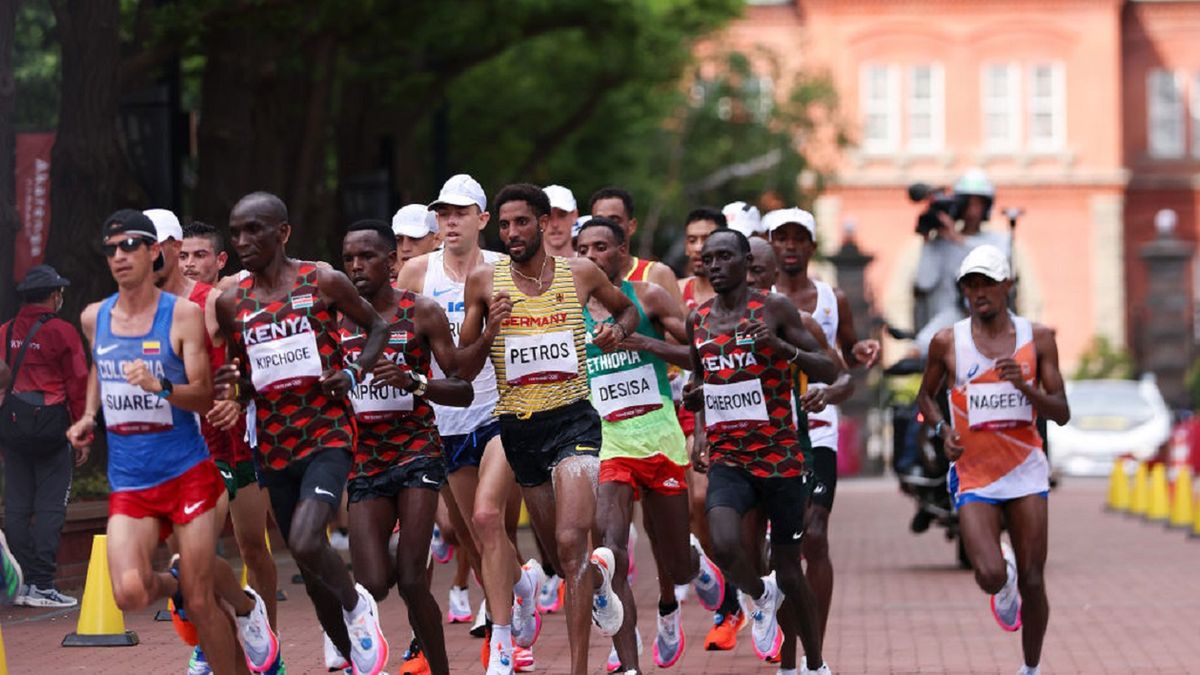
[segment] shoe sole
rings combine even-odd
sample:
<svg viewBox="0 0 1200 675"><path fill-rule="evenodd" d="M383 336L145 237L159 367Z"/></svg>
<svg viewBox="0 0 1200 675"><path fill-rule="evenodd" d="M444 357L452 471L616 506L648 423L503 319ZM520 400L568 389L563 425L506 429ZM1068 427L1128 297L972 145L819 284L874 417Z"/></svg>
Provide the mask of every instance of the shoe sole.
<svg viewBox="0 0 1200 675"><path fill-rule="evenodd" d="M27 607L48 608L72 608L78 606L78 602L74 603L63 603L26 596L19 601L14 601L14 605Z"/></svg>
<svg viewBox="0 0 1200 675"><path fill-rule="evenodd" d="M996 606L996 600L994 595L989 598L989 603L992 614L997 624L1006 632L1015 632L1021 629L1022 624L1021 609L1018 609L1016 620L1014 624L1010 625L1003 621L998 612Z"/></svg>
<svg viewBox="0 0 1200 675"><path fill-rule="evenodd" d="M267 633L270 638L270 647L268 653L268 657L265 661L265 665L260 667L256 666L252 663L248 653L244 654L249 671L257 673L264 673L269 672L279 659L280 651L280 644L277 636L266 618L265 602L263 605L263 616L266 621ZM254 612L258 609L258 604L262 601L256 592L254 596L256 605ZM246 652L243 645L243 652Z"/></svg>
<svg viewBox="0 0 1200 675"><path fill-rule="evenodd" d="M775 634L771 651L765 653L760 651L756 641L752 641L755 653L760 660L767 661L778 656L782 646L783 640L783 634L777 623Z"/></svg>
<svg viewBox="0 0 1200 675"><path fill-rule="evenodd" d="M653 652L654 661L657 667L662 668L669 668L675 665L680 659L684 651L686 643L686 638L682 623L679 624L679 645L672 660L665 662L660 659L657 638L656 640Z"/></svg>

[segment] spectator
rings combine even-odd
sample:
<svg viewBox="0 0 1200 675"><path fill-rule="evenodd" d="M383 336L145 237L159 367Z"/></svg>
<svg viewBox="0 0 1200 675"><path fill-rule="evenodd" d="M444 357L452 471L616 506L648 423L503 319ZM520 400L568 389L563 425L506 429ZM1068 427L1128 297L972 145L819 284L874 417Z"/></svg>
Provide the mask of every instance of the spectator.
<svg viewBox="0 0 1200 675"><path fill-rule="evenodd" d="M54 316L62 306L64 289L70 283L47 264L32 268L17 288L23 303L16 317L0 327L3 362L13 376L7 391L0 418L0 435L3 439L5 474L5 531L11 548L26 577L14 604L41 607L69 607L77 604L77 599L61 594L54 586L57 553L73 471L72 454L64 433L71 422L81 417L85 404L88 368L79 334L70 323ZM87 460L85 451L74 454L76 467Z"/></svg>

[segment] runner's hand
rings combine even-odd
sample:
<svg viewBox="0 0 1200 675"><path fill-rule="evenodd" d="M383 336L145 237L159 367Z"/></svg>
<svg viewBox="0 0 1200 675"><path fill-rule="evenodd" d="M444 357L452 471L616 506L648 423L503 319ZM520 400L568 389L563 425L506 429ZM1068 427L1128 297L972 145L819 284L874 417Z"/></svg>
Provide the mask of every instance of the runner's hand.
<svg viewBox="0 0 1200 675"><path fill-rule="evenodd" d="M644 351L648 342L646 337L636 332L629 335L618 344L618 348L634 351Z"/></svg>
<svg viewBox="0 0 1200 675"><path fill-rule="evenodd" d="M1019 390L1024 392L1029 388L1021 365L1012 358L1002 358L995 361L995 368L998 375L1001 379L1012 384Z"/></svg>
<svg viewBox="0 0 1200 675"><path fill-rule="evenodd" d="M605 323L599 327L593 337L592 342L596 347L607 353L615 350L618 346L619 342L614 327L615 324Z"/></svg>
<svg viewBox="0 0 1200 675"><path fill-rule="evenodd" d="M66 433L66 437L71 445L78 450L82 448L86 450L90 445L94 437L95 421L94 417L85 415L78 420L69 427Z"/></svg>
<svg viewBox="0 0 1200 675"><path fill-rule="evenodd" d="M706 432L701 429L697 429L694 433L690 453L693 470L698 473L705 474L709 466L709 447Z"/></svg>
<svg viewBox="0 0 1200 675"><path fill-rule="evenodd" d="M158 378L153 375L145 361L141 359L137 359L131 363L126 363L124 367L124 375L128 384L139 387L149 393L156 394L162 390L162 386Z"/></svg>
<svg viewBox="0 0 1200 675"><path fill-rule="evenodd" d="M319 382L325 395L330 397L341 398L345 397L350 390L351 382L351 378L349 374L343 370L331 370L324 371L320 377Z"/></svg>
<svg viewBox="0 0 1200 675"><path fill-rule="evenodd" d="M379 388L383 386L392 386L407 391L413 387L414 380L411 375L411 370L407 368L402 368L396 364L386 359L380 359L372 369L373 377L372 384L373 388Z"/></svg>
<svg viewBox="0 0 1200 675"><path fill-rule="evenodd" d="M881 350L880 344L877 340L871 339L864 339L855 343L852 349L852 353L856 361L864 367L869 369L877 363Z"/></svg>
<svg viewBox="0 0 1200 675"><path fill-rule="evenodd" d="M506 291L501 291L494 294L489 305L487 323L485 331L493 340L498 333L502 323L510 317L514 304Z"/></svg>
<svg viewBox="0 0 1200 675"><path fill-rule="evenodd" d="M235 386L241 379L240 366L240 359L235 357L232 362L224 364L218 367L214 374L214 397L219 400L224 399L234 400Z"/></svg>
<svg viewBox="0 0 1200 675"><path fill-rule="evenodd" d="M690 381L684 384L681 396L681 402L686 409L693 412L699 411L703 405L703 384L699 382Z"/></svg>
<svg viewBox="0 0 1200 675"><path fill-rule="evenodd" d="M829 391L824 387L818 388L811 388L800 398L800 406L803 411L807 413L817 413L823 411L829 404L827 396Z"/></svg>
<svg viewBox="0 0 1200 675"><path fill-rule="evenodd" d="M220 399L215 401L213 406L206 415L207 421L214 427L223 431L232 428L242 416L242 408L238 402L230 399Z"/></svg>
<svg viewBox="0 0 1200 675"><path fill-rule="evenodd" d="M963 445L959 433L946 425L942 433L944 449L948 459L953 462L958 460L962 455L965 449Z"/></svg>
<svg viewBox="0 0 1200 675"><path fill-rule="evenodd" d="M735 342L737 338L749 337L753 339L756 347L760 349L767 348L776 348L779 342L776 336L772 333L767 325L760 321L755 320L746 322L736 328Z"/></svg>

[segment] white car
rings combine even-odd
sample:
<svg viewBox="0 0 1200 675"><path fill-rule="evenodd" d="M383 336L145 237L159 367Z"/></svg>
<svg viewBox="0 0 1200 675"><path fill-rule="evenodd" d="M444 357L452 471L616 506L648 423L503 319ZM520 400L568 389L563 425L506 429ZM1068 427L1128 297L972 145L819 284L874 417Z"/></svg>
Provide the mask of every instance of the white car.
<svg viewBox="0 0 1200 675"><path fill-rule="evenodd" d="M1171 431L1172 416L1153 377L1148 375L1140 380L1083 380L1066 382L1066 391L1072 417L1065 427L1050 422L1048 430L1050 460L1055 471L1074 476L1108 476L1115 460L1124 455L1144 460L1153 456L1168 439Z"/></svg>

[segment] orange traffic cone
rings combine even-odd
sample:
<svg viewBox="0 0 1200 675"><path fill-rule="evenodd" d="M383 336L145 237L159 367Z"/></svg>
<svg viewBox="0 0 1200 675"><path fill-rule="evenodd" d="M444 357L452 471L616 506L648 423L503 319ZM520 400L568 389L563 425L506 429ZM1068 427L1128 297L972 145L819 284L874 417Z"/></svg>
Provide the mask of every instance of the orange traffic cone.
<svg viewBox="0 0 1200 675"><path fill-rule="evenodd" d="M1149 472L1144 462L1138 462L1136 468L1134 475L1130 507L1129 511L1131 515L1142 516L1146 515L1149 505Z"/></svg>
<svg viewBox="0 0 1200 675"><path fill-rule="evenodd" d="M116 604L111 582L106 551L106 535L94 535L92 548L76 632L68 634L63 640L62 647L136 646L140 640L133 631L126 631L122 613Z"/></svg>
<svg viewBox="0 0 1200 675"><path fill-rule="evenodd" d="M1187 528L1192 526L1194 518L1194 510L1192 476L1191 466L1183 465L1178 469L1174 486L1169 526L1173 528Z"/></svg>
<svg viewBox="0 0 1200 675"><path fill-rule="evenodd" d="M1150 474L1150 493L1146 516L1147 520L1153 522L1166 522L1170 515L1170 503L1169 490L1165 463L1159 462L1152 467Z"/></svg>

